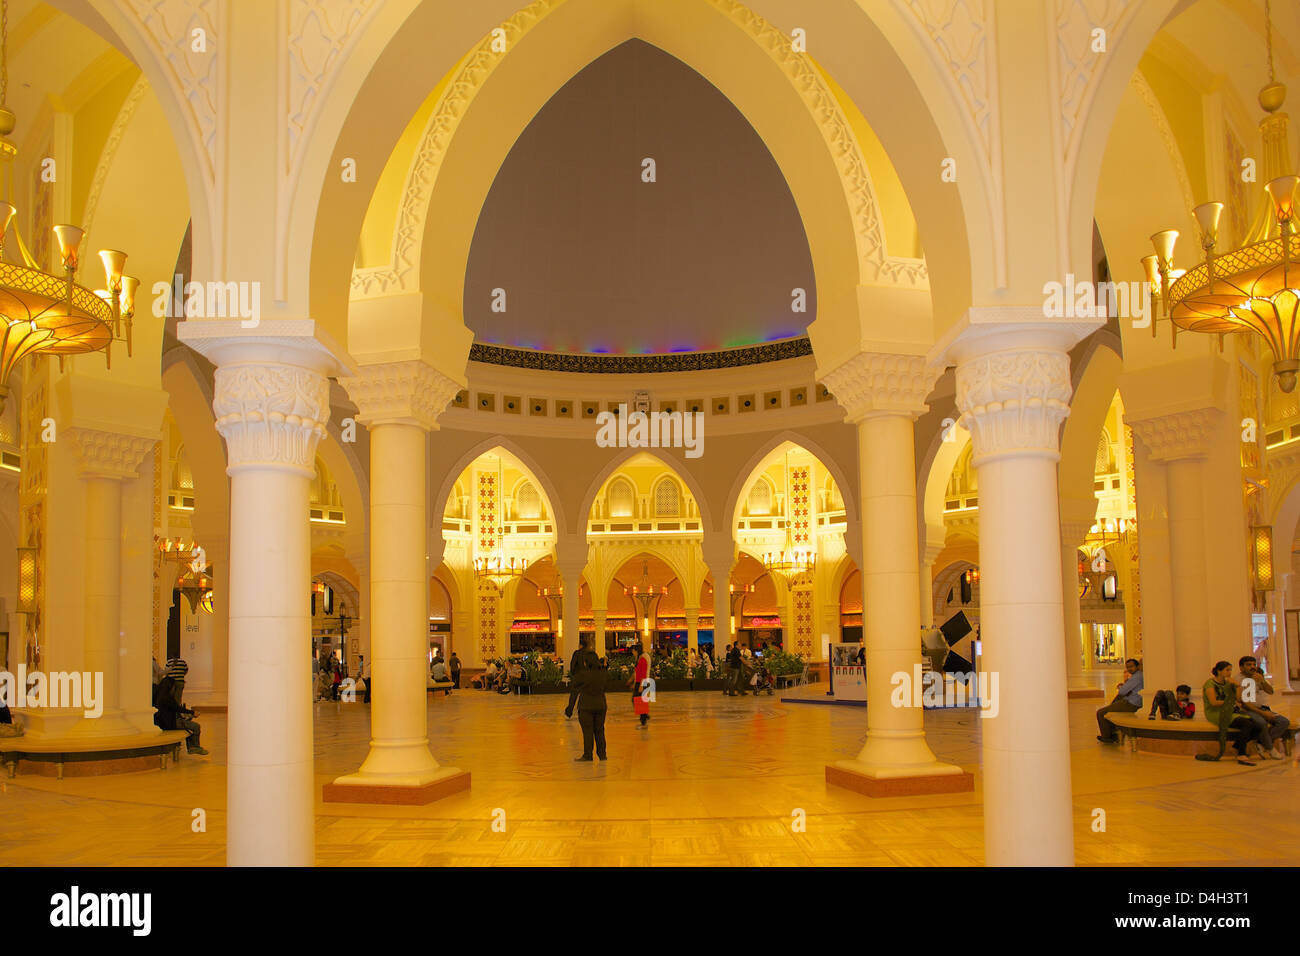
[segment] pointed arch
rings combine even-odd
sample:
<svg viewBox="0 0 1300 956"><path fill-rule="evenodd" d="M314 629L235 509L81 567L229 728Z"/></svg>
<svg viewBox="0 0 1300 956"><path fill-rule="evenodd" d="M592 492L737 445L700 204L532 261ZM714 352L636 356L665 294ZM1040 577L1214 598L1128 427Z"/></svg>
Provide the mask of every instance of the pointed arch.
<svg viewBox="0 0 1300 956"><path fill-rule="evenodd" d="M835 482L844 501L847 526L852 534L859 520L856 496L856 480L851 482L843 463L817 442L805 435L787 430L772 436L760 446L738 470L729 491L723 512L731 522L727 530L733 529L739 517L742 496L746 495L758 472L767 461L787 443L796 446L814 457L829 473Z"/></svg>
<svg viewBox="0 0 1300 956"><path fill-rule="evenodd" d="M568 526L560 497L548 474L540 467L531 455L508 437L494 434L473 446L452 463L443 474L430 505L429 518L431 527L439 527L449 499L462 474L472 463L485 454L501 452L514 459L515 463L541 491L546 509L556 528L557 536L562 539L568 532Z"/></svg>
<svg viewBox="0 0 1300 956"><path fill-rule="evenodd" d="M684 464L684 460L668 458L654 450L632 448L620 450L619 454L610 459L591 481L583 495L579 512L584 525L589 521L595 501L608 480L621 470L633 458L643 456L655 460L688 489L696 504L704 528L712 527L709 506L698 479Z"/></svg>

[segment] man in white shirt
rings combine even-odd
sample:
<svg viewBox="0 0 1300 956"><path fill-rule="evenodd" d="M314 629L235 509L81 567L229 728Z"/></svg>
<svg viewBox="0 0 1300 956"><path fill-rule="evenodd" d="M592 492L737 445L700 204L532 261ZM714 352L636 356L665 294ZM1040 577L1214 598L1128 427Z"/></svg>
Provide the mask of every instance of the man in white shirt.
<svg viewBox="0 0 1300 956"><path fill-rule="evenodd" d="M1275 759L1285 759L1277 745L1281 743L1290 724L1288 717L1271 710L1267 703L1274 689L1258 666L1256 658L1247 655L1239 660L1241 695L1237 708L1254 722L1260 732L1258 738L1262 755Z"/></svg>
<svg viewBox="0 0 1300 956"><path fill-rule="evenodd" d="M433 663L431 674L435 684L442 683L450 683L445 660L440 657ZM450 694L450 688L444 688L444 697Z"/></svg>

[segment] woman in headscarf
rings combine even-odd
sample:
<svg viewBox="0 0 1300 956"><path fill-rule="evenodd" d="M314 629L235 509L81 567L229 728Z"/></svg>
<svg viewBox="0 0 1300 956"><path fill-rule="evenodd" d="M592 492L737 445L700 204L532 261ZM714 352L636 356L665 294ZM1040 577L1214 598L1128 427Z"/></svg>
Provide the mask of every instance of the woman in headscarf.
<svg viewBox="0 0 1300 956"><path fill-rule="evenodd" d="M640 716L640 725L643 729L647 725L649 718L649 700L643 695L649 685L650 661L649 655L638 644L637 649L639 655L634 673L633 684L633 702L634 712Z"/></svg>
<svg viewBox="0 0 1300 956"><path fill-rule="evenodd" d="M593 761L593 745L597 759L607 760L605 732L604 728L607 711L605 688L607 676L595 652L584 645L575 653L572 664L571 675L584 744L583 754L575 759L579 761Z"/></svg>

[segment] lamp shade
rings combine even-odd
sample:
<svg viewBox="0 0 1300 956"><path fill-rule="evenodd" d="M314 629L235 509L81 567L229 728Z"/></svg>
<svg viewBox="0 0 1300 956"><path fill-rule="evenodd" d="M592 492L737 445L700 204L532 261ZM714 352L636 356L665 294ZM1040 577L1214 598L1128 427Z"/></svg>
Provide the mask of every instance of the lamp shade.
<svg viewBox="0 0 1300 956"><path fill-rule="evenodd" d="M1254 583L1255 591L1268 591L1274 589L1274 581L1272 547L1272 526L1252 526L1251 531Z"/></svg>
<svg viewBox="0 0 1300 956"><path fill-rule="evenodd" d="M33 547L17 548L18 566L17 611L22 614L33 614L37 613L38 577L37 573L38 561L38 549Z"/></svg>
<svg viewBox="0 0 1300 956"><path fill-rule="evenodd" d="M1278 221L1282 223L1289 222L1294 214L1295 191L1300 179L1297 175L1288 175L1276 178L1270 181L1265 187L1274 204Z"/></svg>
<svg viewBox="0 0 1300 956"><path fill-rule="evenodd" d="M1164 230L1153 235L1151 241L1158 257L1163 264L1172 261L1175 245L1179 234L1178 230Z"/></svg>
<svg viewBox="0 0 1300 956"><path fill-rule="evenodd" d="M62 264L66 268L75 271L78 266L79 247L85 231L74 225L60 224L52 228L59 246Z"/></svg>
<svg viewBox="0 0 1300 956"><path fill-rule="evenodd" d="M1204 240L1207 245L1212 245L1216 242L1220 219L1225 207L1223 202L1208 202L1197 206L1192 210L1195 216L1204 236Z"/></svg>

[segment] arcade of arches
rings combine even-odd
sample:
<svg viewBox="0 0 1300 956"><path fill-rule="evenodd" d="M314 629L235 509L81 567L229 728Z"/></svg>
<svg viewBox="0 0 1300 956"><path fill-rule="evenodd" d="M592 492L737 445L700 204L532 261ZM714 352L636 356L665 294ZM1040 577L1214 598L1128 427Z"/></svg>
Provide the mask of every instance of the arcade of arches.
<svg viewBox="0 0 1300 956"><path fill-rule="evenodd" d="M1257 656L1283 713L1300 682L1300 393L1283 393L1262 339L1152 330L1124 314L1052 319L1043 308L1047 282L1140 280L1150 233L1177 227L1194 259L1197 202L1223 200L1222 242L1242 242L1269 209L1262 182L1295 170L1296 132L1255 102L1264 74L1264 0L841 2L801 0L152 0L9 0L16 221L43 269L59 266L49 227L79 222L91 248L123 248L141 282L132 353L26 360L14 370L0 423L0 594L8 623L2 670L104 671L104 714L92 721L66 708L19 708L28 741L154 736L149 658L184 657L213 758L181 762L176 801L218 794L222 838L205 859L240 864L326 863L320 829L392 803L424 820L467 820L506 796L527 807L537 779L539 825L603 813L602 766L570 763L582 739L554 698L498 699L466 687L492 660L542 652L567 663L582 639L606 657L641 643L654 655L766 646L803 656L811 683L756 704L690 691L660 693L646 738L610 718L610 774L648 768L687 789L701 729L791 748L767 751L753 816L791 795L853 830L869 812L976 813L965 843L934 859L873 843L862 861L1015 864L1172 861L1153 831L1082 845L1088 793L1110 789L1148 807L1174 782L1207 813L1221 776L1251 774L1265 803L1245 815L1257 825L1294 784L1294 769L1204 763L1095 745L1094 709L1112 696L1127 657L1142 659L1147 695L1182 682L1200 688L1214 660ZM997 715L958 724L952 711L891 704L896 678L922 666L924 634L966 622L971 666L1000 676ZM55 780L24 760L11 788L32 814L151 803L153 775L115 772ZM867 708L824 706L832 643L863 643ZM314 702L309 654L371 678L368 702ZM1300 6L1272 4L1276 79L1300 82ZM749 787L753 767L724 747L702 772L722 803ZM453 695L427 694L430 659L456 654L465 676ZM534 731L526 748L482 754L503 720ZM774 572L769 557L795 547L816 556L811 573ZM1 825L0 860L48 860ZM1269 859L1295 863L1300 845L1279 828ZM669 748L661 763L631 754L635 737ZM36 567L35 591L18 593L19 562ZM718 816L685 796L673 817ZM1236 172L1259 155L1257 184Z"/></svg>

